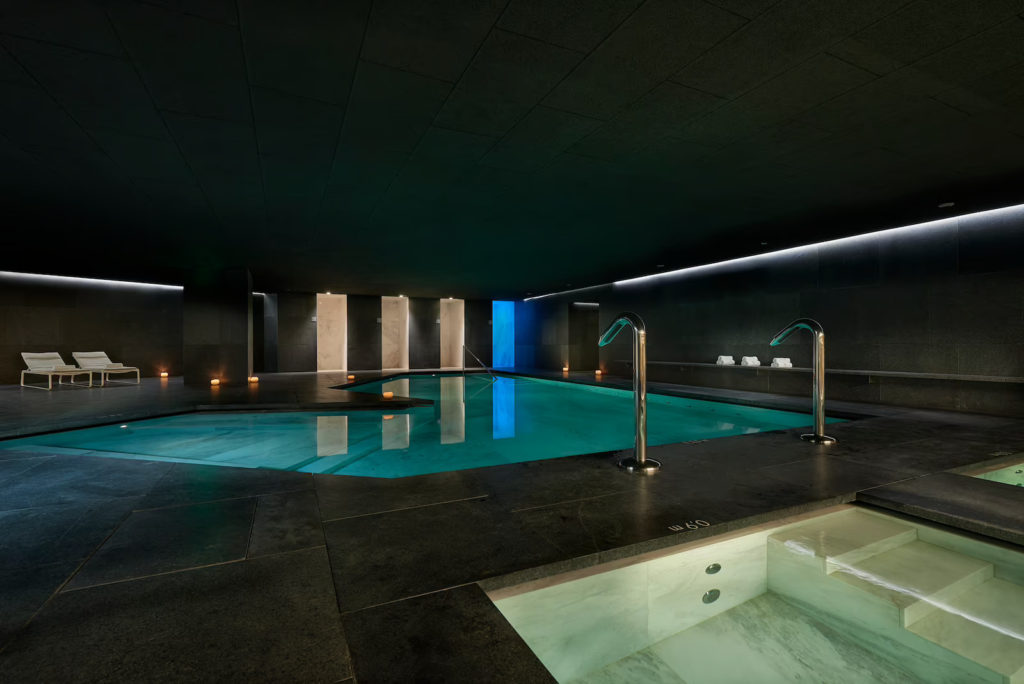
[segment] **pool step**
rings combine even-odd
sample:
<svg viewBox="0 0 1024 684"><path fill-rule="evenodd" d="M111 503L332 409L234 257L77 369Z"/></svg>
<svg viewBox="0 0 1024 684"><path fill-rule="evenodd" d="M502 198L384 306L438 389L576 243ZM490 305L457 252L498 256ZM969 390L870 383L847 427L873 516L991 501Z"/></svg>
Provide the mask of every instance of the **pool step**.
<svg viewBox="0 0 1024 684"><path fill-rule="evenodd" d="M907 626L923 618L945 602L993 578L993 566L987 562L921 541L916 540L898 547L855 562L845 563L835 569L831 577L861 590L877 601L893 606L898 612L900 625Z"/></svg>
<svg viewBox="0 0 1024 684"><path fill-rule="evenodd" d="M777 532L769 537L769 545L789 555L791 559L817 568L828 575L838 569L901 546L917 539L916 529L911 526L856 510L852 510L839 515L828 516L823 519Z"/></svg>
<svg viewBox="0 0 1024 684"><path fill-rule="evenodd" d="M942 610L935 610L909 626L910 631L951 651L980 664L1004 677L1006 681L1016 684L1024 681L1024 587L997 578L993 578L950 599Z"/></svg>

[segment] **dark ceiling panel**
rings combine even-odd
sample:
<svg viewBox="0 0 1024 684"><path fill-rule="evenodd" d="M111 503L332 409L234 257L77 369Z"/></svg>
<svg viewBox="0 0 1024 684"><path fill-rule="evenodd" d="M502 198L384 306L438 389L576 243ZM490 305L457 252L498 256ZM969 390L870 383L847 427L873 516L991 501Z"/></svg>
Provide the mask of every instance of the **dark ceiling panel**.
<svg viewBox="0 0 1024 684"><path fill-rule="evenodd" d="M105 14L96 3L79 0L34 0L30 2L19 0L0 0L0 19L4 33L122 57L123 50Z"/></svg>
<svg viewBox="0 0 1024 684"><path fill-rule="evenodd" d="M495 29L490 34L438 115L437 124L444 127L485 135L500 136L509 130L581 61L582 54L534 39Z"/></svg>
<svg viewBox="0 0 1024 684"><path fill-rule="evenodd" d="M830 52L846 60L880 74L885 73L906 65L1007 20L1024 11L1024 4L1019 0L987 0L983 3L976 0L919 0L908 5L830 48Z"/></svg>
<svg viewBox="0 0 1024 684"><path fill-rule="evenodd" d="M337 104L343 104L348 96L371 4L370 0L291 0L285 3L278 0L239 0L243 36L251 83Z"/></svg>
<svg viewBox="0 0 1024 684"><path fill-rule="evenodd" d="M509 4L498 23L499 27L582 52L590 52L614 30L641 4L644 0L597 0L586 2L575 0L512 0Z"/></svg>
<svg viewBox="0 0 1024 684"><path fill-rule="evenodd" d="M866 0L859 2L844 0L819 0L812 2L797 0L783 0L713 48L699 59L681 69L671 80L720 96L732 98L799 63L835 42L884 17L895 8L892 0Z"/></svg>
<svg viewBox="0 0 1024 684"><path fill-rule="evenodd" d="M140 135L167 137L166 129L149 96L130 62L124 59L24 39L6 38L1 41L9 51L82 126L89 128L109 128Z"/></svg>
<svg viewBox="0 0 1024 684"><path fill-rule="evenodd" d="M481 161L488 165L523 170L535 169L551 159L599 126L600 122L587 117L546 107L540 106L533 110L511 130L507 136Z"/></svg>
<svg viewBox="0 0 1024 684"><path fill-rule="evenodd" d="M158 107L165 110L246 122L252 121L241 42L237 28L191 15L181 14L148 4L117 4L111 11L111 16L121 38L139 68Z"/></svg>
<svg viewBox="0 0 1024 684"><path fill-rule="evenodd" d="M455 82L463 72L505 6L507 0L376 0L373 5L362 52L363 59L451 82Z"/></svg>
<svg viewBox="0 0 1024 684"><path fill-rule="evenodd" d="M230 25L237 25L238 19L236 0L144 0L151 4L158 5L182 14L200 17L213 21Z"/></svg>
<svg viewBox="0 0 1024 684"><path fill-rule="evenodd" d="M194 178L181 155L175 142L167 139L132 135L110 130L97 129L89 132L103 150L126 175L132 178L140 178L181 183L192 183Z"/></svg>
<svg viewBox="0 0 1024 684"><path fill-rule="evenodd" d="M678 2L674 0L648 0L605 41L543 102L547 105L599 119L611 118L615 113L637 99L746 23L743 18L704 2Z"/></svg>

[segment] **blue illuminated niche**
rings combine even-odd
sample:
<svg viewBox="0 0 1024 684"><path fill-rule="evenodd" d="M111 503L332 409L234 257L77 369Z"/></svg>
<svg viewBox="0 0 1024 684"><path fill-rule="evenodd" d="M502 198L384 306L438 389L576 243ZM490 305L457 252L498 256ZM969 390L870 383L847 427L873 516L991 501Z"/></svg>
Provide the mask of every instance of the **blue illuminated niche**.
<svg viewBox="0 0 1024 684"><path fill-rule="evenodd" d="M515 322L515 303L511 301L492 301L492 333L493 355L493 366L497 368L513 368L515 364L515 342L514 338Z"/></svg>

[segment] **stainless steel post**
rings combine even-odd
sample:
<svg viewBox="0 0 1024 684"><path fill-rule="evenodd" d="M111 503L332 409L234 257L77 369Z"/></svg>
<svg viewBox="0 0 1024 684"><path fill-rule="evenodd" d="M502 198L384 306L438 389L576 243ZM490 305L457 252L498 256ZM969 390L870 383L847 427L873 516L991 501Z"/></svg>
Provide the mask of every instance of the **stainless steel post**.
<svg viewBox="0 0 1024 684"><path fill-rule="evenodd" d="M620 460L618 466L629 472L640 474L652 474L660 468L660 462L646 458L647 442L646 356L646 330L644 322L637 314L626 312L618 315L611 325L606 329L599 340L599 346L605 346L611 342L625 326L630 326L633 332L633 376L635 427L634 457Z"/></svg>
<svg viewBox="0 0 1024 684"><path fill-rule="evenodd" d="M825 372L825 337L821 324L812 319L804 318L794 321L774 336L769 344L773 347L781 343L794 331L802 328L810 331L813 336L812 375L812 413L814 425L814 433L801 435L802 439L818 444L834 444L836 439L825 434L825 394L824 390Z"/></svg>

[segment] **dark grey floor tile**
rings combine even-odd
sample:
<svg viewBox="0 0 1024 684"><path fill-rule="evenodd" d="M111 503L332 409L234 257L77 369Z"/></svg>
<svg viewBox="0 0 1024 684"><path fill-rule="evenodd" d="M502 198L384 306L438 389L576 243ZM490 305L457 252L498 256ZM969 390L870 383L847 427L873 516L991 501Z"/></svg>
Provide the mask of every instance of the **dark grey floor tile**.
<svg viewBox="0 0 1024 684"><path fill-rule="evenodd" d="M84 504L63 504L0 512L0 569L14 569L82 559L90 555L130 513L138 497L92 501Z"/></svg>
<svg viewBox="0 0 1024 684"><path fill-rule="evenodd" d="M0 481L9 480L15 477L20 476L35 467L48 461L53 457L47 456L35 456L35 457L15 459L0 460Z"/></svg>
<svg viewBox="0 0 1024 684"><path fill-rule="evenodd" d="M133 512L69 583L68 589L74 589L245 558L252 524L256 499L236 499L232 500Z"/></svg>
<svg viewBox="0 0 1024 684"><path fill-rule="evenodd" d="M313 488L312 476L307 473L251 468L240 468L183 464L174 464L167 474L140 504L141 509L234 498L249 497L272 493Z"/></svg>
<svg viewBox="0 0 1024 684"><path fill-rule="evenodd" d="M913 476L914 473L890 468L853 462L838 458L822 456L813 459L763 468L759 471L764 477L802 489L817 498L826 498L839 495L852 495L860 490L902 480Z"/></svg>
<svg viewBox="0 0 1024 684"><path fill-rule="evenodd" d="M77 561L16 570L0 571L0 648L28 621L71 574L77 566Z"/></svg>
<svg viewBox="0 0 1024 684"><path fill-rule="evenodd" d="M327 522L324 527L341 608L348 611L479 580L533 566L573 557L589 550L589 540L568 538L561 547L523 528L518 520L484 501L470 501L407 509L394 512Z"/></svg>
<svg viewBox="0 0 1024 684"><path fill-rule="evenodd" d="M941 437L921 439L885 448L839 455L844 460L875 466L897 469L917 475L955 468L992 459L1005 452L1013 452L1019 450L1021 446L1008 444L998 438L985 441L967 438L960 438L952 434Z"/></svg>
<svg viewBox="0 0 1024 684"><path fill-rule="evenodd" d="M253 528L248 550L248 557L252 557L319 546L323 546L325 542L318 509L316 493L312 491L298 491L279 494L264 495L258 498Z"/></svg>
<svg viewBox="0 0 1024 684"><path fill-rule="evenodd" d="M486 495L486 491L472 471L455 471L403 478L372 478L330 475L315 475L314 480L319 501L320 510L324 520L329 520L462 500Z"/></svg>
<svg viewBox="0 0 1024 684"><path fill-rule="evenodd" d="M548 460L524 462L479 469L475 472L484 490L495 504L507 510L516 510L607 495L633 489L636 485L635 479L617 469L615 454L605 453L585 456L574 456Z"/></svg>
<svg viewBox="0 0 1024 684"><path fill-rule="evenodd" d="M555 681L481 589L473 584L343 615L357 682L464 682L474 684L485 682L547 683Z"/></svg>
<svg viewBox="0 0 1024 684"><path fill-rule="evenodd" d="M313 549L58 594L10 643L0 659L0 680L7 682L172 682L334 682L351 676L325 550Z"/></svg>
<svg viewBox="0 0 1024 684"><path fill-rule="evenodd" d="M168 471L170 464L160 462L78 456L56 456L24 473L19 477L0 481L0 510L7 510L53 504L82 503L119 497L135 496L146 493Z"/></svg>
<svg viewBox="0 0 1024 684"><path fill-rule="evenodd" d="M22 450L16 449L4 449L0 448L0 461L31 459L36 459L50 454L41 453L37 451Z"/></svg>
<svg viewBox="0 0 1024 684"><path fill-rule="evenodd" d="M868 504L921 518L1020 545L1024 544L1024 517L1019 513L1024 507L1024 489L1011 485L949 473L937 473L871 489L858 493L858 500Z"/></svg>

